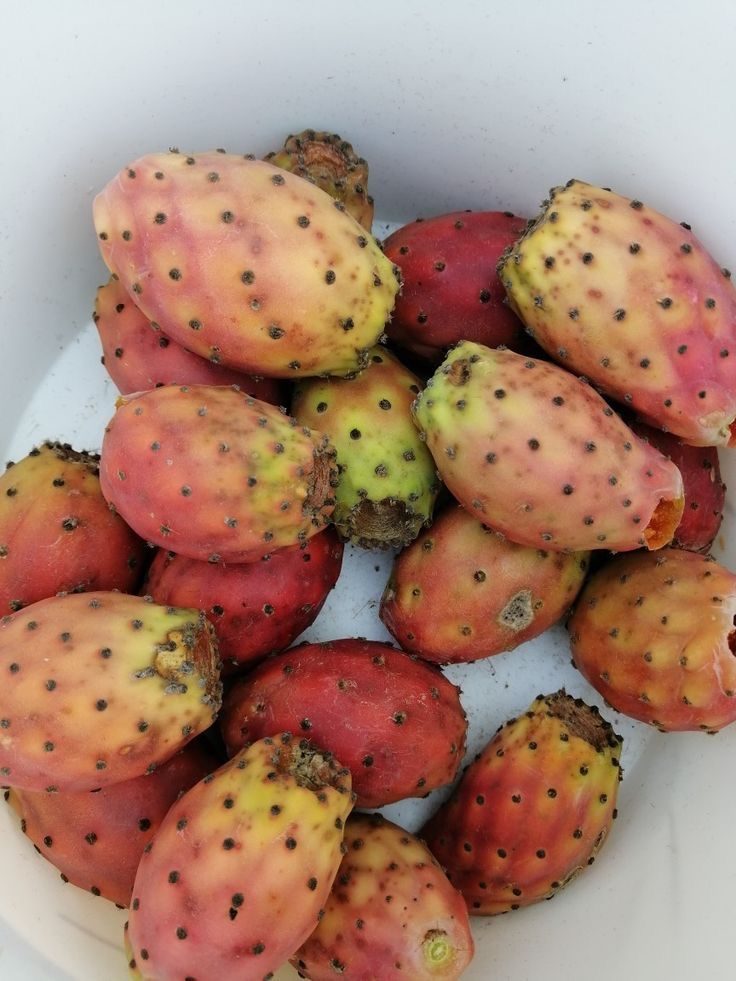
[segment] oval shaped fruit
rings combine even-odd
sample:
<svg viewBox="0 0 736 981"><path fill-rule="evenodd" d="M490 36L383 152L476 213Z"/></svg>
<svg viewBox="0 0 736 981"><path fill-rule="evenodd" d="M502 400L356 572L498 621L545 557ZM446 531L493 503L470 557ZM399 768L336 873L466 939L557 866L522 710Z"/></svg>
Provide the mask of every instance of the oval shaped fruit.
<svg viewBox="0 0 736 981"><path fill-rule="evenodd" d="M248 742L283 731L300 732L326 748L351 770L358 807L378 807L407 797L422 796L454 779L465 751L467 722L457 688L435 667L382 642L345 638L325 643L300 645L266 660L232 685L219 718L225 743L231 753Z"/></svg>
<svg viewBox="0 0 736 981"><path fill-rule="evenodd" d="M617 711L663 730L702 730L713 733L736 720L736 632L736 576L709 556L671 547L656 553L637 552L612 558L592 575L580 594L568 624L573 661L585 678Z"/></svg>

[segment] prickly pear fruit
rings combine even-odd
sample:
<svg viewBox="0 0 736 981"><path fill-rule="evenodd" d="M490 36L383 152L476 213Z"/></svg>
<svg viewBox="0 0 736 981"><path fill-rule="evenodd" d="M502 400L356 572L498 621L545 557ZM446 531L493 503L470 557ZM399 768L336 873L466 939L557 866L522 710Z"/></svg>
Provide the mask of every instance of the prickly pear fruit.
<svg viewBox="0 0 736 981"><path fill-rule="evenodd" d="M731 445L736 441L731 430L736 413L736 293L729 274L716 263L685 222L680 224L640 202L582 181L574 180L553 189L539 216L499 262L499 273L512 305L538 343L569 369L585 375L601 390L638 413L648 423L668 430L697 445Z"/></svg>
<svg viewBox="0 0 736 981"><path fill-rule="evenodd" d="M350 773L331 757L307 741L286 734L257 741L189 790L170 810L141 861L135 881L126 937L134 968L145 979L221 978L259 981L284 964L316 926L341 860L344 823L353 805Z"/></svg>
<svg viewBox="0 0 736 981"><path fill-rule="evenodd" d="M684 489L684 510L671 543L672 546L707 553L713 544L722 523L726 489L721 477L720 464L717 447L697 447L685 443L678 437L635 420L629 424L636 434L646 440L674 463L682 474Z"/></svg>
<svg viewBox="0 0 736 981"><path fill-rule="evenodd" d="M257 562L232 564L203 562L159 550L153 560L143 588L157 603L203 609L215 628L224 673L230 673L269 654L286 649L317 617L341 570L344 547L333 527L329 527L303 544L282 547Z"/></svg>
<svg viewBox="0 0 736 981"><path fill-rule="evenodd" d="M344 839L345 853L318 927L290 960L301 976L316 981L331 981L338 975L346 979L401 978L411 981L456 981L473 959L474 945L467 909L461 894L454 888L422 840L380 815L353 812L347 819Z"/></svg>
<svg viewBox="0 0 736 981"><path fill-rule="evenodd" d="M505 723L464 772L459 784L419 833L447 873L453 885L463 893L471 915L493 915L522 907L551 897L594 860L612 827L621 772L619 761L622 740L594 708L562 691L549 696L539 696L525 713Z"/></svg>
<svg viewBox="0 0 736 981"><path fill-rule="evenodd" d="M453 781L465 752L467 724L458 689L435 667L382 642L346 638L325 643L300 645L266 660L231 686L219 717L225 743L230 754L248 742L282 731L301 732L333 753L351 770L358 807L378 807L408 797L425 796L432 790Z"/></svg>
<svg viewBox="0 0 736 981"><path fill-rule="evenodd" d="M518 545L493 531L461 506L452 504L442 511L432 525L396 557L380 603L379 616L402 649L435 663L468 662L513 649L552 626L567 612L581 587L589 565L589 553L561 553Z"/></svg>
<svg viewBox="0 0 736 981"><path fill-rule="evenodd" d="M354 379L305 379L296 384L291 409L299 423L323 431L336 449L339 476L335 492L334 522L342 538L367 548L401 547L414 539L422 527L430 521L439 488L434 461L413 423L411 406L422 385L421 380L385 348L377 346L370 351L370 366Z"/></svg>
<svg viewBox="0 0 736 981"><path fill-rule="evenodd" d="M672 539L683 510L683 481L676 466L632 432L590 385L554 364L464 341L453 349L415 402L415 415L447 488L467 510L517 543L560 551L597 549L626 550L661 547Z"/></svg>
<svg viewBox="0 0 736 981"><path fill-rule="evenodd" d="M136 871L145 846L152 838L169 809L184 792L219 765L219 760L196 739L163 763L152 773L116 783L93 792L60 792L30 791L13 788L6 791L6 798L20 818L22 830L33 843L39 853L59 870L64 880L124 907L129 905Z"/></svg>
<svg viewBox="0 0 736 981"><path fill-rule="evenodd" d="M121 394L128 394L146 390L166 384L191 384L236 385L252 396L276 405L285 404L287 396L285 383L276 379L248 375L198 356L164 335L157 325L152 325L131 299L119 280L113 277L96 291L94 319L103 350L102 362Z"/></svg>
<svg viewBox="0 0 736 981"><path fill-rule="evenodd" d="M191 558L212 561L238 562L258 560L278 547L305 541L324 527L335 503L331 483L337 478L333 452L320 434L301 428L278 409L233 388L206 386L167 386L119 399L117 411L106 430L102 448L100 474L102 491L112 507L147 541Z"/></svg>
<svg viewBox="0 0 736 981"><path fill-rule="evenodd" d="M523 324L508 305L504 288L496 273L496 266L504 250L520 236L526 227L526 220L505 212L460 211L415 221L396 230L383 241L384 253L401 268L402 288L386 331L390 341L435 365L443 359L448 349L461 340L477 341L491 347L503 344L514 347L523 330Z"/></svg>
<svg viewBox="0 0 736 981"><path fill-rule="evenodd" d="M60 592L118 589L134 593L144 573L146 545L119 515L112 514L100 489L98 455L73 449L69 444L47 441L14 464L10 464L0 480L0 614L15 610Z"/></svg>
<svg viewBox="0 0 736 981"><path fill-rule="evenodd" d="M0 776L4 784L27 790L89 791L150 772L212 723L221 703L221 683L214 630L200 611L165 607L124 593L96 591L84 594L60 594L0 619L0 659L6 679L0 690Z"/></svg>
<svg viewBox="0 0 736 981"><path fill-rule="evenodd" d="M709 556L670 547L654 554L641 552L613 558L595 572L582 590L568 624L574 664L594 688L619 712L665 731L698 729L713 733L736 720L736 672L734 620L736 613L736 576Z"/></svg>
<svg viewBox="0 0 736 981"><path fill-rule="evenodd" d="M307 180L264 161L215 151L188 155L177 153L147 155L121 170L94 200L94 220L103 259L150 321L154 321L165 334L201 356L250 373L286 378L327 373L350 374L365 365L365 351L381 338L399 286L398 274L377 244L336 200Z"/></svg>
<svg viewBox="0 0 736 981"><path fill-rule="evenodd" d="M367 191L368 179L368 165L365 159L356 154L351 144L336 134L308 129L296 135L290 135L280 150L268 153L264 158L272 164L313 182L337 201L343 204L347 212L355 218L366 230L371 231L374 211L374 201Z"/></svg>

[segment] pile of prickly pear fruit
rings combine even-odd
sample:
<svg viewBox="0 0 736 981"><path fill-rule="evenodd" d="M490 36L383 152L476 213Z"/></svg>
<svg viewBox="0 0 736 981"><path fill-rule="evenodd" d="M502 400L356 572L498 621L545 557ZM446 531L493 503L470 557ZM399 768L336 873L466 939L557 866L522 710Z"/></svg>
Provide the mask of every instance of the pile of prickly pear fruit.
<svg viewBox="0 0 736 981"><path fill-rule="evenodd" d="M576 180L556 189L530 222L499 211L428 216L376 239L366 161L337 135L308 129L263 158L223 152L149 154L124 167L95 198L93 222L109 276L93 302L103 364L121 394L101 427L98 453L48 440L0 477L0 777L24 833L66 880L128 911L121 942L133 978L264 979L289 963L305 978L460 978L474 958L473 917L510 912L551 897L594 862L616 818L623 746L607 712L659 729L716 732L736 720L736 575L711 556L726 499L717 455L736 443L736 290L691 230L631 198ZM543 692L478 743L452 665L482 666L552 629L563 630L583 692L598 692L604 711L565 688ZM340 579L346 550L393 552L390 574L374 600L377 621L395 643L339 633L299 644ZM389 805L426 796L433 807L419 827L400 826L379 812Z"/></svg>

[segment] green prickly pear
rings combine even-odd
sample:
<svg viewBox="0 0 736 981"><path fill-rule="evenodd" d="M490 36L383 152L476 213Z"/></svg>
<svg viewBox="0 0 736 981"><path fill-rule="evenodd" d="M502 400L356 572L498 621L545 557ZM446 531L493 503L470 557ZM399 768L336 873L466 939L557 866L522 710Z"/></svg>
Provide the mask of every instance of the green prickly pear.
<svg viewBox="0 0 736 981"><path fill-rule="evenodd" d="M94 200L94 222L103 259L149 320L157 324L164 334L203 357L253 374L289 378L327 373L350 374L366 364L366 351L381 337L399 288L398 272L364 228L346 212L344 205L304 178L252 157L214 152L189 154L150 154L123 168Z"/></svg>

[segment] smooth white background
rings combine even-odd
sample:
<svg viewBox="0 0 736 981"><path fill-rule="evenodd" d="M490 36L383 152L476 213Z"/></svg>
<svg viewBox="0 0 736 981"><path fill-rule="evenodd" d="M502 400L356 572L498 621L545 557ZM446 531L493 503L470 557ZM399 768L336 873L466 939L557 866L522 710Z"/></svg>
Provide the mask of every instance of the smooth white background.
<svg viewBox="0 0 736 981"><path fill-rule="evenodd" d="M114 401L89 325L95 287L105 279L90 220L91 198L119 167L145 152L176 146L193 151L217 146L261 155L304 126L331 129L350 139L371 164L370 185L381 221L399 222L461 208L505 208L530 215L551 186L576 176L641 198L679 220L686 219L722 264L736 268L736 140L734 136L736 9L726 0L686 6L662 2L469 2L276 3L176 2L36 2L3 6L0 52L0 453L15 457L46 436L97 443ZM736 733L661 736L617 719L628 741L618 823L596 866L550 903L477 925L478 954L468 981L577 978L726 981L733 977L732 944L736 859L732 851ZM123 981L127 973L120 948L121 913L61 881L24 840L8 815L0 811L0 978L58 981ZM464 685L477 745L540 690L563 683L588 693L569 666L564 635L555 631L542 641L453 677ZM385 576L388 558L350 554L345 577L312 635L384 635L374 615ZM736 569L731 509L719 546ZM725 475L736 488L736 467L725 453ZM410 824L420 812L407 808L396 813Z"/></svg>

